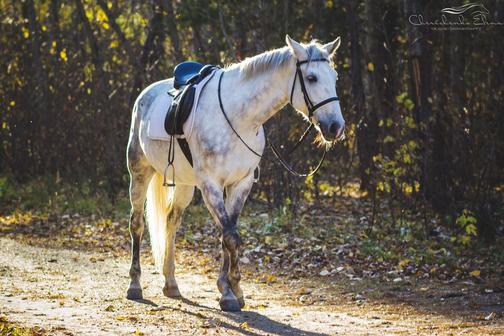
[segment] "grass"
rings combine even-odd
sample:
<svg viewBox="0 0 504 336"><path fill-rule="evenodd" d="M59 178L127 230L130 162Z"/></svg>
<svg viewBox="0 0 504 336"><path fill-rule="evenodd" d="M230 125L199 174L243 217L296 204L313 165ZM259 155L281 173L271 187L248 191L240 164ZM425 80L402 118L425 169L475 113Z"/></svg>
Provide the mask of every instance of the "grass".
<svg viewBox="0 0 504 336"><path fill-rule="evenodd" d="M6 176L0 177L0 214L8 214L17 211L32 211L38 214L63 214L68 213L84 215L114 216L118 215L122 216L129 211L129 202L127 198L126 190L111 198L107 192L97 187L93 187L89 181L84 181L74 184L64 183L48 178L39 177L25 183L19 183Z"/></svg>

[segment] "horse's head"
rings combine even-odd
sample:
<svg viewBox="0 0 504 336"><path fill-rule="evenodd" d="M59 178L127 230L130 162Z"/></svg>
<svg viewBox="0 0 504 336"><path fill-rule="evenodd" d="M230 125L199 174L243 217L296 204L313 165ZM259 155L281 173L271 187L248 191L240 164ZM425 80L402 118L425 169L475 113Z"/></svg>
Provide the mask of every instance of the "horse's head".
<svg viewBox="0 0 504 336"><path fill-rule="evenodd" d="M290 49L296 60L296 68L292 75L292 83L290 95L290 101L292 106L297 110L301 112L314 123L326 141L335 141L341 139L344 135L345 121L342 115L338 96L336 90L337 73L333 68L331 59L340 45L340 36L332 42L323 45L315 42L306 45L296 42L287 35L286 42Z"/></svg>

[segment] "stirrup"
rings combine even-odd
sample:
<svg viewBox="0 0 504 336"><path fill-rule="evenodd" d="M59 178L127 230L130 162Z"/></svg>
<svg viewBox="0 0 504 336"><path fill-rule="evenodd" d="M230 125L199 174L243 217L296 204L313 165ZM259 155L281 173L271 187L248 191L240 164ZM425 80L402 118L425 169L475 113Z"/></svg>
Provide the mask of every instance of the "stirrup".
<svg viewBox="0 0 504 336"><path fill-rule="evenodd" d="M163 187L174 187L176 186L175 182L174 173L173 176L173 181L169 183L167 181L166 177L167 171L170 166L172 166L174 170L174 167L172 163L168 163L164 171L163 178Z"/></svg>

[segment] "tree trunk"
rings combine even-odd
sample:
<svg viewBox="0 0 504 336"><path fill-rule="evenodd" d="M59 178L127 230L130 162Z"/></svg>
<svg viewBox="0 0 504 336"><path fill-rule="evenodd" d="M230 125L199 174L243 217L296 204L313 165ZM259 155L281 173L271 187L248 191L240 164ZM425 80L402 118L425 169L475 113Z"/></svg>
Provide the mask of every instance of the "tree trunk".
<svg viewBox="0 0 504 336"><path fill-rule="evenodd" d="M381 115L381 110L382 98L381 93L377 90L376 81L380 78L380 74L376 74L375 71L380 71L377 65L380 61L378 51L380 48L380 44L376 30L380 22L379 11L380 5L376 2L369 0L365 1L365 16L367 20L365 35L363 39L365 72L362 77L364 100L363 99L364 110L362 114L362 118L358 125L357 132L357 142L359 153L360 163L361 189L373 189L370 176L373 164L372 158L377 153L378 147L378 121ZM352 12L356 13L356 8L353 8ZM355 51L353 57L358 57ZM359 37L357 32L352 33ZM353 43L360 43L357 41L352 41ZM357 14L352 15L357 18ZM355 27L351 30L359 29ZM357 59L352 60L357 62Z"/></svg>
<svg viewBox="0 0 504 336"><path fill-rule="evenodd" d="M167 14L165 19L168 32L172 45L174 56L177 63L181 62L185 59L180 41L179 34L175 19L175 14L173 6L172 0L162 0L161 5L163 9Z"/></svg>
<svg viewBox="0 0 504 336"><path fill-rule="evenodd" d="M130 98L130 105L131 107L139 94L144 81L144 76L148 70L149 60L151 61L153 52L157 45L162 43L164 39L163 28L163 21L162 8L160 2L162 0L152 0L152 4L153 14L150 20L148 30L148 34L145 41L139 63L136 66L132 92Z"/></svg>
<svg viewBox="0 0 504 336"><path fill-rule="evenodd" d="M431 41L424 27L408 24L408 32L409 50L410 94L415 105L414 110L416 122L418 126L418 135L420 142L420 147L419 154L421 158L421 175L420 180L421 190L428 199L432 193L432 183L428 171L429 163L431 136L430 131L431 127L429 119L431 115L431 104L429 100L432 94L432 52ZM420 13L426 9L428 4L428 0L405 0L405 6L406 18L411 15Z"/></svg>

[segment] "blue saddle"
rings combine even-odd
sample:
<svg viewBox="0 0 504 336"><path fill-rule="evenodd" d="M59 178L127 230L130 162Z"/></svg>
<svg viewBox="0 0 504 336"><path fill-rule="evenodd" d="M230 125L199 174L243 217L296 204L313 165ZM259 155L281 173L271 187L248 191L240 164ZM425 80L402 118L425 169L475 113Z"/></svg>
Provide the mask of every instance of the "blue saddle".
<svg viewBox="0 0 504 336"><path fill-rule="evenodd" d="M200 63L192 61L186 61L178 64L174 69L174 89L178 89L182 86L186 85L194 77L199 74L204 65Z"/></svg>

